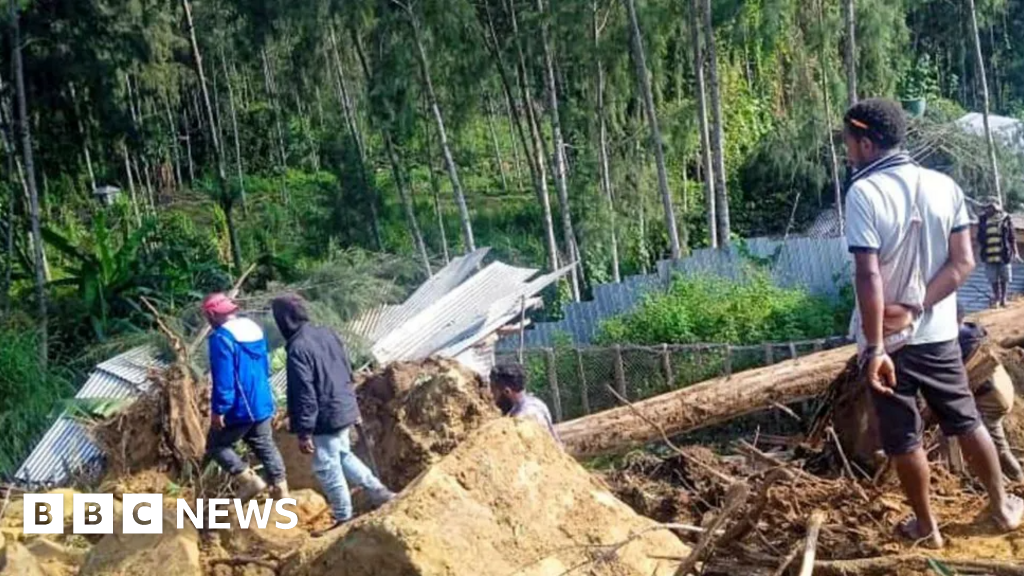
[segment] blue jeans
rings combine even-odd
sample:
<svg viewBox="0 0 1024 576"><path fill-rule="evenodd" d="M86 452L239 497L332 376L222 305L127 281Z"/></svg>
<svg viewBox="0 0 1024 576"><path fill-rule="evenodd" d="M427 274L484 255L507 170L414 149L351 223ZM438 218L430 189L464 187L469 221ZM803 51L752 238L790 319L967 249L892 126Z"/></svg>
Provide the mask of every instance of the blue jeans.
<svg viewBox="0 0 1024 576"><path fill-rule="evenodd" d="M263 465L266 478L273 485L285 480L285 466L273 438L271 417L259 422L232 424L220 430L210 429L207 441L207 457L213 459L227 472L232 475L237 475L248 468L248 464L235 452L234 445L240 440L244 440Z"/></svg>
<svg viewBox="0 0 1024 576"><path fill-rule="evenodd" d="M334 433L312 436L315 448L313 459L314 471L330 503L335 522L343 522L352 518L353 514L348 482L357 485L368 491L372 499L388 491L372 472L351 450L350 431L347 427Z"/></svg>

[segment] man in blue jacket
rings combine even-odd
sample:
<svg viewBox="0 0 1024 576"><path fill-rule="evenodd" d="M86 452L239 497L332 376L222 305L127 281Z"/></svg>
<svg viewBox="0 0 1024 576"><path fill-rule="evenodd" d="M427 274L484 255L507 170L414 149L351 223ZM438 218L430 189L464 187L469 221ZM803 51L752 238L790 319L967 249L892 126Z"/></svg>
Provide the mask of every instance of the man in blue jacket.
<svg viewBox="0 0 1024 576"><path fill-rule="evenodd" d="M287 401L291 431L298 435L300 451L313 455L314 470L331 505L336 526L351 520L353 514L348 484L352 482L365 490L373 506L380 506L394 498L394 494L388 490L352 451L349 431L361 418L352 381L352 371L346 349L337 334L332 329L312 325L303 299L297 295L286 295L273 300L272 308L276 323L287 342Z"/></svg>
<svg viewBox="0 0 1024 576"><path fill-rule="evenodd" d="M266 339L260 326L251 320L237 315L238 306L229 296L216 292L205 299L202 306L204 315L213 328L208 341L212 388L210 430L207 442L207 457L214 460L236 480L236 497L247 501L267 488L267 483L241 459L232 447L242 439L262 463L270 486L271 497L277 499L288 495L284 463L273 440L271 420L276 410L269 381L270 367Z"/></svg>

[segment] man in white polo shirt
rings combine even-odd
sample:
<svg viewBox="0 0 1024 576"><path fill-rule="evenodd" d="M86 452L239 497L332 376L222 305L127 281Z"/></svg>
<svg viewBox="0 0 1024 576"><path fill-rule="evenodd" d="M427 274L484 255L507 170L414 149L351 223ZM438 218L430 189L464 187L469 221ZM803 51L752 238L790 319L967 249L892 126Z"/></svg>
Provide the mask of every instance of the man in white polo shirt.
<svg viewBox="0 0 1024 576"><path fill-rule="evenodd" d="M1020 527L1024 503L1004 490L997 451L979 416L969 386L959 349L956 292L974 268L968 216L962 191L948 176L918 166L901 148L907 132L904 114L897 102L870 98L851 107L844 117L844 139L853 171L846 201L846 233L850 252L854 255L857 304L852 330L857 339L865 378L872 389L883 448L892 459L915 516L899 524L901 533L913 540L924 540L935 548L944 544L930 506L928 461L921 444L922 420L915 401L919 391L938 418L944 435L958 437L971 468L985 486L992 504L992 517L1003 530L1010 531Z"/></svg>

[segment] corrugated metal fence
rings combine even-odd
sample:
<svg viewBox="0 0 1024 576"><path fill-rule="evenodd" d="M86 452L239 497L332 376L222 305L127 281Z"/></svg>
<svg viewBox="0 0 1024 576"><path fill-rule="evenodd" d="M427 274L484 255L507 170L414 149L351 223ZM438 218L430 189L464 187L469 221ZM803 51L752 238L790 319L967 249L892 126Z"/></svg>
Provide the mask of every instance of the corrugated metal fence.
<svg viewBox="0 0 1024 576"><path fill-rule="evenodd" d="M734 245L728 250L697 249L690 257L676 261L662 261L656 274L628 276L619 284L603 284L593 287L593 300L565 305L563 319L556 322L536 323L524 336L525 348L541 348L553 346L561 338L583 347L593 342L603 320L624 313L636 306L647 293L664 288L674 274L691 275L707 274L736 279L755 259L765 262L775 281L784 286L804 286L813 294L835 295L841 287L851 281L852 263L843 238L801 238L784 241L763 238L747 240L742 247ZM983 266L979 266L957 296L968 313L988 308L989 289ZM1016 293L1024 292L1024 265L1015 265L1011 292ZM513 334L501 340L498 345L499 352L510 352L519 348L519 334Z"/></svg>

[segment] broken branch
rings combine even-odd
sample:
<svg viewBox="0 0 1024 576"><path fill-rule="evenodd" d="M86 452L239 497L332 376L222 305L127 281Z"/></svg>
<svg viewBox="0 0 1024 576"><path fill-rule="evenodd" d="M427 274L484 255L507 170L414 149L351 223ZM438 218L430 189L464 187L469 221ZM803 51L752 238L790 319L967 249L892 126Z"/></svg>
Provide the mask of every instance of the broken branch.
<svg viewBox="0 0 1024 576"><path fill-rule="evenodd" d="M814 566L819 576L885 576L895 573L897 569L915 565L925 568L928 560L927 556L915 554L889 556L852 560L816 561ZM993 560L950 560L942 559L941 561L950 568L962 572L980 572L994 576L1024 576L1024 567L1018 563L1005 562Z"/></svg>
<svg viewBox="0 0 1024 576"><path fill-rule="evenodd" d="M696 564L701 558L704 552L715 539L715 533L723 527L725 523L746 501L749 495L749 486L744 482L736 482L730 486L726 496L726 502L720 513L712 522L695 547L675 572L675 576L685 576L691 572Z"/></svg>
<svg viewBox="0 0 1024 576"><path fill-rule="evenodd" d="M814 569L814 561L816 554L816 549L821 527L825 519L824 513L820 511L815 511L811 516L808 522L808 528L803 558L800 570L798 576L812 576Z"/></svg>
<svg viewBox="0 0 1024 576"><path fill-rule="evenodd" d="M610 385L606 385L606 389L620 402L624 404L641 419L660 433L662 439L674 452L688 463L693 464L703 469L713 475L717 478L729 484L733 484L735 479L704 463L696 460L692 458L684 452L670 440L662 427L644 414Z"/></svg>

